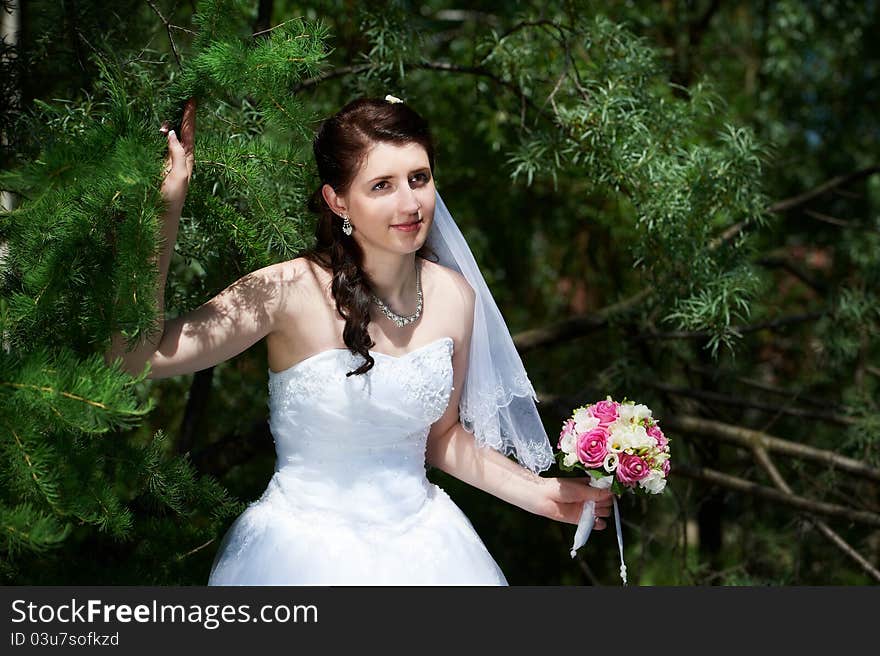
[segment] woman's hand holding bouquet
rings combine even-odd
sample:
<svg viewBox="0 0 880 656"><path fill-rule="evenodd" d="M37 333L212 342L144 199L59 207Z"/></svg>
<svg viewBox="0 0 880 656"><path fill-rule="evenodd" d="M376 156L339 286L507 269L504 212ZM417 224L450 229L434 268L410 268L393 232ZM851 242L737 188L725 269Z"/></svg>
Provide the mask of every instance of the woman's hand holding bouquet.
<svg viewBox="0 0 880 656"><path fill-rule="evenodd" d="M569 419L564 422L558 444L557 460L561 469L568 471L583 470L591 477L590 486L602 489L610 489L616 496L623 493L660 494L665 488L670 468L670 444L648 406L629 401L616 402L609 395L606 400L577 408ZM594 501L586 501L578 524L571 553L573 558L578 548L586 543L595 521ZM621 564L621 577L626 584L626 568L624 563L619 513L615 496L614 510Z"/></svg>

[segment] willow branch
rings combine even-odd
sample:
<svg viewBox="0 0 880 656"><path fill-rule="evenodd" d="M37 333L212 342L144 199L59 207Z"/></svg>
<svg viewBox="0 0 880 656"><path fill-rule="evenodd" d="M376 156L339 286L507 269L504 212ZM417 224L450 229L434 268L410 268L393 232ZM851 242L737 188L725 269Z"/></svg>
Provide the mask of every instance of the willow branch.
<svg viewBox="0 0 880 656"><path fill-rule="evenodd" d="M809 209L805 209L804 213L811 217L823 222L842 227L858 227L856 222L841 219L822 213Z"/></svg>
<svg viewBox="0 0 880 656"><path fill-rule="evenodd" d="M805 204L810 201L832 190L869 176L874 174L880 172L880 166L872 166L848 174L836 176L830 179L813 189L798 195L775 203L768 208L768 212L777 213L787 211Z"/></svg>
<svg viewBox="0 0 880 656"><path fill-rule="evenodd" d="M522 91L517 85L505 81L487 69L479 66L473 67L464 66L443 62L412 62L402 64L405 70L422 69L465 74L486 77L507 88L514 92L520 100L529 104L539 114L547 115L537 107L531 99L524 95ZM296 93L317 85L327 80L363 72L374 68L374 64L361 64L357 65L338 67L330 71L302 81L292 88L292 92Z"/></svg>
<svg viewBox="0 0 880 656"><path fill-rule="evenodd" d="M172 30L174 27L163 15L159 9L152 0L147 0L147 2L152 9L157 15L165 27L167 32L172 52L176 60L179 67L181 66L181 61L173 37Z"/></svg>
<svg viewBox="0 0 880 656"><path fill-rule="evenodd" d="M643 302L654 290L649 286L619 302L601 309L593 313L571 317L539 328L522 331L513 336L513 341L520 354L542 347L551 346L592 333L607 326L609 319L626 313ZM745 334L767 329L775 329L820 318L831 312L830 308L796 315L791 315L752 324L730 328L740 334ZM672 339L708 339L712 335L707 331L668 331L666 332L647 332L632 336L633 341Z"/></svg>
<svg viewBox="0 0 880 656"><path fill-rule="evenodd" d="M650 286L627 298L590 314L574 316L540 328L522 331L513 336L513 341L520 354L545 346L552 345L585 335L605 327L611 318L625 314L638 305L654 290Z"/></svg>
<svg viewBox="0 0 880 656"><path fill-rule="evenodd" d="M824 294L828 292L828 287L826 283L810 274L805 268L800 266L790 258L782 256L767 255L756 260L756 263L767 268L781 268L787 271L808 286L820 294Z"/></svg>
<svg viewBox="0 0 880 656"><path fill-rule="evenodd" d="M646 380L645 385L675 395L690 397L732 406L756 409L772 413L820 420L843 426L848 426L857 423L857 419L844 415L794 407L780 406L756 400L744 399L706 390L701 390L682 387Z"/></svg>
<svg viewBox="0 0 880 656"><path fill-rule="evenodd" d="M821 310L795 315L789 315L766 321L740 326L729 326L728 331L744 334L767 329L771 330L794 324L801 323L817 319L828 314L832 311L829 307ZM635 341L672 339L708 339L713 334L708 331L667 331L663 332L649 331L637 335L631 338Z"/></svg>
<svg viewBox="0 0 880 656"><path fill-rule="evenodd" d="M843 519L880 528L880 515L867 511L855 510L848 507L809 499L796 495L783 493L778 490L741 478L729 475L719 471L686 463L675 463L670 471L670 476L682 476L712 484L735 491L752 495L775 503L818 515Z"/></svg>
<svg viewBox="0 0 880 656"><path fill-rule="evenodd" d="M820 463L874 481L880 481L880 470L869 465L862 461L837 454L833 452L778 438L763 432L690 415L671 415L664 418L664 425L682 432L699 434L709 437L713 437L751 450L757 445L772 452Z"/></svg>
<svg viewBox="0 0 880 656"><path fill-rule="evenodd" d="M828 399L820 399L804 394L802 390L795 390L783 388L743 376L739 376L727 370L703 366L687 361L684 365L688 370L726 380L734 379L744 385L785 397L790 401L799 400L803 402L834 408L846 412L848 407Z"/></svg>
<svg viewBox="0 0 880 656"><path fill-rule="evenodd" d="M808 514L804 514L805 519L819 530L821 534L857 563L869 576L873 577L875 581L880 582L880 572L866 559L823 521ZM753 452L756 459L768 474L776 487L785 494L794 495L792 490L776 467L766 449L758 445L753 445Z"/></svg>
<svg viewBox="0 0 880 656"><path fill-rule="evenodd" d="M880 172L880 166L873 166L845 175L835 176L813 189L798 195L775 203L766 208L767 213L781 213L798 207L830 191L843 191L838 188L847 184ZM710 251L729 241L739 234L748 222L748 220L743 220L726 229L722 234L710 243Z"/></svg>

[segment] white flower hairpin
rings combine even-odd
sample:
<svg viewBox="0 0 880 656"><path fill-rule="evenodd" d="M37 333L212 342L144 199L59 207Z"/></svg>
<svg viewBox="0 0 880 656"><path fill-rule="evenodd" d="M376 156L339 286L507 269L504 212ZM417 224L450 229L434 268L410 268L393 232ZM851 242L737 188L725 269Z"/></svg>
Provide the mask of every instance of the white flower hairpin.
<svg viewBox="0 0 880 656"><path fill-rule="evenodd" d="M404 101L394 96L389 94L385 96L385 100L390 103L401 103Z"/></svg>

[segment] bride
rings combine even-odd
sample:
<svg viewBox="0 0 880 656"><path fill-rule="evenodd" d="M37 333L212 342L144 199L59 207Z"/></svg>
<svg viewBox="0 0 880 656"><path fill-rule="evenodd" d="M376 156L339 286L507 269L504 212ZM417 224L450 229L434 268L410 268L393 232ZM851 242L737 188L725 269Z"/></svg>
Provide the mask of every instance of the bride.
<svg viewBox="0 0 880 656"><path fill-rule="evenodd" d="M596 529L603 529L611 506L611 492L589 487L584 479L542 477L538 474L552 463L550 445L535 408L533 390L503 320L464 239L434 186L434 147L427 122L407 104L392 97L356 99L322 124L313 144L321 184L309 202L318 217L316 246L296 258L249 273L193 312L165 322L158 344L146 343L128 354L117 338L107 358L122 357L124 368L135 374L149 361L153 379L195 372L236 356L265 336L268 350L269 422L276 449L276 467L264 493L235 520L220 543L208 580L208 585L507 585L507 580L466 517L443 490L426 479L428 464L526 511L558 521L577 525L585 500L596 500ZM184 114L181 140L169 131L170 170L164 181L166 250L159 259L163 286L193 163L194 107Z"/></svg>

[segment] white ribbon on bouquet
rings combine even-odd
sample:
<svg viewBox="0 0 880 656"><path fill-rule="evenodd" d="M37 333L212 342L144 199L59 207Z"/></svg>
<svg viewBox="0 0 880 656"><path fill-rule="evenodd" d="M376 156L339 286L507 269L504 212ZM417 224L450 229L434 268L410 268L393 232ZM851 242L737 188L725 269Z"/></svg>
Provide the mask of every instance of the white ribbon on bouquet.
<svg viewBox="0 0 880 656"><path fill-rule="evenodd" d="M577 550L587 542L595 523L595 501L587 500L584 505L576 530L570 555L574 559ZM627 584L626 569L624 561L621 524L616 494L612 496L615 522L620 559L620 575L625 586ZM598 478L591 478L589 486L599 489L606 489L610 487L614 479L614 475Z"/></svg>

